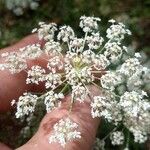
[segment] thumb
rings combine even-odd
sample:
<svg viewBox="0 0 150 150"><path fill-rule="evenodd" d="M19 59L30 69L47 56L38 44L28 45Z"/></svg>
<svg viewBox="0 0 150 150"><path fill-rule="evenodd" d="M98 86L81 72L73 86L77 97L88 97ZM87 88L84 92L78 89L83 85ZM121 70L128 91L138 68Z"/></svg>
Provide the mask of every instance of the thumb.
<svg viewBox="0 0 150 150"><path fill-rule="evenodd" d="M22 95L23 92L26 91L33 89L35 88L32 86L26 85L26 73L24 72L22 72L18 74L13 75L7 70L3 70L5 71L0 71L0 112L5 112L9 110L10 110L11 106L10 103L12 100L13 99L18 99L19 96ZM35 34L33 34L26 37L17 43L12 46L6 47L8 48L0 49L0 56L2 53L16 51L20 48L27 46L27 45L39 43L42 47L43 41L38 41L38 36ZM42 62L41 59L39 59L35 62L33 61L29 63L33 65L37 63L43 64L43 60ZM3 59L1 57L0 59L0 63L3 63Z"/></svg>
<svg viewBox="0 0 150 150"><path fill-rule="evenodd" d="M98 119L94 119L91 117L90 106L90 99L88 98L87 97L84 103L74 102L76 103L74 103L72 111L69 117L72 121L78 124L79 126L78 130L81 132L81 139L76 139L73 141L69 142L65 145L65 149L68 150L81 150L85 149L87 150L91 150L93 144L95 139L97 129L99 124L99 120ZM56 109L50 113L46 114L46 115L42 121L39 128L37 132L26 144L16 150L27 150L25 149L32 150L32 149L39 150L43 149L46 150L62 150L64 149L60 144L56 143L49 143L49 137L51 134L53 130L53 125L61 119L67 117L69 112L68 113L68 109L70 102L70 96L67 96L64 101L61 107L57 109ZM94 87L91 86L92 94L97 95L99 95L99 90Z"/></svg>
<svg viewBox="0 0 150 150"><path fill-rule="evenodd" d="M0 150L12 150L4 144L2 143L0 143Z"/></svg>

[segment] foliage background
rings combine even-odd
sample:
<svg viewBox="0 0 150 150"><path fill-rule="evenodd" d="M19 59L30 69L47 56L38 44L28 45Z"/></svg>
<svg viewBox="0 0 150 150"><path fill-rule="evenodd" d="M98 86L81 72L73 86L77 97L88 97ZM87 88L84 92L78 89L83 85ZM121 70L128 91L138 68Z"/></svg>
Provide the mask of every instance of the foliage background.
<svg viewBox="0 0 150 150"><path fill-rule="evenodd" d="M60 25L64 24L72 26L78 33L80 36L81 32L78 26L80 16L84 15L91 16L93 15L102 18L101 29L103 33L107 27L107 21L112 18L116 19L125 23L132 32L133 36L129 38L128 43L134 48L138 51L145 52L144 56L146 57L145 62L148 62L150 53L150 34L149 30L150 22L150 0L40 0L40 6L37 10L33 11L29 9L24 9L24 14L20 16L16 16L10 11L6 9L4 2L6 0L0 0L0 48L2 48L12 44L18 41L25 36L30 34L31 31L35 26L36 28L39 21L51 22L55 22ZM12 117L12 112L7 115L0 114L0 139L11 146L15 147L23 143L25 141L19 141L17 137L11 139L11 134L17 134L16 130L19 131L22 125L18 124ZM145 148L134 143L131 148L135 150L139 150ZM111 126L107 127L104 125L100 128L107 128L104 131L110 131ZM108 140L108 149L118 149L115 147L111 147ZM14 132L12 131L11 124L15 124ZM5 121L9 119L11 121ZM5 131L7 126L7 132ZM102 135L107 133L101 133ZM3 124L1 123L3 120Z"/></svg>

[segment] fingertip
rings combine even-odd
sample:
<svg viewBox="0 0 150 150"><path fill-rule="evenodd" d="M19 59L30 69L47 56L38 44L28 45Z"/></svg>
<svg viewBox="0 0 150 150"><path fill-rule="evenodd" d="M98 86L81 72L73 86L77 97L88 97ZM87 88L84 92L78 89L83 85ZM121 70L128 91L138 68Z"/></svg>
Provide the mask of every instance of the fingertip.
<svg viewBox="0 0 150 150"><path fill-rule="evenodd" d="M5 145L6 144L0 143L0 150L12 150L12 149Z"/></svg>
<svg viewBox="0 0 150 150"><path fill-rule="evenodd" d="M0 53L14 51L18 50L18 49L26 46L32 44L36 44L37 43L42 44L43 42L39 40L37 34L32 34L30 35L29 35L24 38L18 42L13 45L14 46L9 46L5 48L0 49Z"/></svg>

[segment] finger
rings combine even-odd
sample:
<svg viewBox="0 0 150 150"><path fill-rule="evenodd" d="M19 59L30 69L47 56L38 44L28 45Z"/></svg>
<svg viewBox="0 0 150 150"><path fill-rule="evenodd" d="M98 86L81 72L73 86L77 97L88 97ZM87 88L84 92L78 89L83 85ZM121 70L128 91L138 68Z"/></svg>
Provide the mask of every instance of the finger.
<svg viewBox="0 0 150 150"><path fill-rule="evenodd" d="M83 149L87 150L91 150L93 144L95 139L96 131L98 127L99 123L99 121L98 119L94 119L91 117L90 106L90 100L88 97L84 103L82 103L76 102L73 107L72 111L69 117L75 122L79 125L79 130L81 133L82 138L67 143L65 147L65 149L66 150L83 150ZM63 150L64 148L61 147L60 144L56 143L52 143L50 144L48 139L53 129L53 125L61 119L67 117L69 112L68 113L68 109L70 104L70 96L67 96L61 107L47 114L44 118L41 123L38 131L37 132L28 143L17 149L18 150L27 150L25 149L32 150L30 149L39 150L43 149L46 150ZM92 91L94 95L100 95L99 90L93 87L92 86Z"/></svg>
<svg viewBox="0 0 150 150"><path fill-rule="evenodd" d="M0 54L7 51L8 52L15 51L19 49L20 48L22 48L28 45L37 43L41 43L38 39L38 38L37 34L34 34L30 35L24 38L15 44L11 46L4 48L0 49Z"/></svg>
<svg viewBox="0 0 150 150"><path fill-rule="evenodd" d="M5 145L6 144L0 143L0 150L12 150L12 149Z"/></svg>
<svg viewBox="0 0 150 150"><path fill-rule="evenodd" d="M17 74L11 75L9 71L5 70L6 71L0 71L0 112L4 112L10 109L11 107L10 103L12 100L13 99L18 99L19 96L25 91L33 91L37 89L42 90L43 87L41 85L39 86L30 85L26 85L26 79L27 75L26 73L22 71L22 72ZM15 51L22 47L27 46L25 45L33 44L37 43L42 44L42 42L38 40L38 38L36 34L32 35L31 35L25 38L13 46L11 46L7 48L0 50L0 54L6 52ZM31 61L29 61L28 64L30 66L37 64L39 64L45 66L46 64L46 62L42 59L41 58ZM4 62L3 61L1 58L0 63Z"/></svg>

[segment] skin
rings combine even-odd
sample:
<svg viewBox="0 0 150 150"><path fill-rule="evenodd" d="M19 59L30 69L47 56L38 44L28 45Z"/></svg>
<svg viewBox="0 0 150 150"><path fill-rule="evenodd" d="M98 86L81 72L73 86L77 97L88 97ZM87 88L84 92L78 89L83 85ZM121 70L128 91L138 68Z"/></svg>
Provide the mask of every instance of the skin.
<svg viewBox="0 0 150 150"><path fill-rule="evenodd" d="M52 130L53 126L56 122L62 118L66 117L69 115L70 118L79 125L78 129L81 133L82 138L67 143L65 149L65 150L80 150L84 149L87 150L91 150L91 148L94 142L97 129L100 123L98 119L93 119L91 116L90 110L90 106L89 102L92 101L87 97L84 103L82 103L76 102L73 107L72 112L70 115L68 110L70 102L70 97L68 94L62 102L62 106L59 108L45 115L45 116L41 122L38 130L36 134L25 144L17 149L18 150L42 150L40 149L47 150L63 150L64 148L61 147L60 144L56 143L48 143L48 137L49 137ZM1 71L0 74L0 112L6 112L11 109L10 102L14 99L18 99L19 96L25 91L31 91L38 92L43 91L44 87L43 85L35 86L37 85L26 85L25 81L27 76L27 74L26 73L22 71L21 73L15 75L11 75L9 71L5 70L7 71ZM42 45L44 44L43 42L39 41L36 35L30 35L22 40L18 43L10 47L0 50L0 54L6 52L15 51L19 48L23 47L29 44L38 43ZM28 66L30 67L37 64L45 68L46 64L46 62L41 58L39 58L33 61L28 61ZM99 95L101 94L99 90L93 86L89 86L91 92L92 91L93 96L94 95ZM3 150L10 150L10 148L9 148L3 144L0 144L0 149ZM0 57L0 63L4 62L3 61Z"/></svg>

